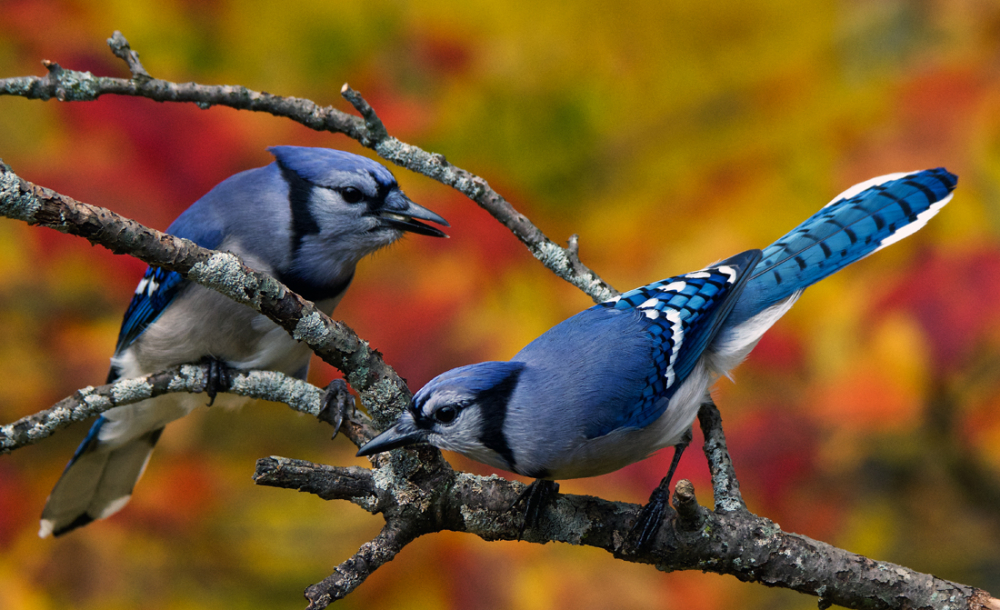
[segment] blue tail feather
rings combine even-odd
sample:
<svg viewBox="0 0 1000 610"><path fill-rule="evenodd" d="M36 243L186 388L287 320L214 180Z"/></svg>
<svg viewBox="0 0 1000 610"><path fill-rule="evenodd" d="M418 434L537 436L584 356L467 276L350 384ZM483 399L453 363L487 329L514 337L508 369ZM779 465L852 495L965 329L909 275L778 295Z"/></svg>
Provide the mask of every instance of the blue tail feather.
<svg viewBox="0 0 1000 610"><path fill-rule="evenodd" d="M943 168L937 168L909 173L888 175L859 184L846 191L793 230L763 250L763 258L755 269L729 321L736 323L749 318L860 259L915 232L945 205L957 183L957 177Z"/></svg>

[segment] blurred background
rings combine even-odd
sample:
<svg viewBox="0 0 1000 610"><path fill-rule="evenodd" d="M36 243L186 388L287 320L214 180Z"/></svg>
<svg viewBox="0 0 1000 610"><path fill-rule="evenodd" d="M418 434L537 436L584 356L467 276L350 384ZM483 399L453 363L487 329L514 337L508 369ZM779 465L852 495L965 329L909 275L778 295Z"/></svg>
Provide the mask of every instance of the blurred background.
<svg viewBox="0 0 1000 610"><path fill-rule="evenodd" d="M153 76L176 81L236 84L351 110L338 94L345 81L366 96L394 135L482 176L554 240L580 234L582 260L620 290L695 269L745 249L764 247L854 183L885 173L944 166L961 177L954 201L921 232L813 287L716 394L747 505L785 528L857 552L1000 593L1000 52L1000 5L990 0L878 0L580 3L432 0L411 4L385 0L296 2L0 0L0 77L44 74L41 59L103 75L129 76L104 43L116 28L125 34ZM168 427L132 502L121 513L58 540L37 539L38 517L48 492L88 426L82 423L0 460L0 608L301 608L303 588L320 580L379 530L383 520L347 503L252 485L255 459L276 454L339 465L368 464L343 437L329 442L329 427L268 402L234 412L206 409ZM451 221L450 241L413 236L365 261L336 315L373 344L415 390L438 372L478 360L508 358L543 330L592 303L535 261L514 237L471 202L429 178L394 169L408 195ZM110 97L87 103L42 102L0 97L0 157L22 177L160 229L225 176L270 162L268 144L328 146L374 156L344 136L314 132L287 120L226 109ZM491 543L450 532L419 539L338 606L344 608L815 608L816 599L712 574L675 573L619 562L603 551L557 544ZM145 265L53 231L0 219L0 420L3 424L49 406L79 388L103 383L122 316ZM611 475L563 483L563 491L643 502L670 462L670 450ZM679 469L707 504L712 495L698 434ZM323 386L337 373L316 360L310 380ZM479 473L490 470L450 454L452 465Z"/></svg>

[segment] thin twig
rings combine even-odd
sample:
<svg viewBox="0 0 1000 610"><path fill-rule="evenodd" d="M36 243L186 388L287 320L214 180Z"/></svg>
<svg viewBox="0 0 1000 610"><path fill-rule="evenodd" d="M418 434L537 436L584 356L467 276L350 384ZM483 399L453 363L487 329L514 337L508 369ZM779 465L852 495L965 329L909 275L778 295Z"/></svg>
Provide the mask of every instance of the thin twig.
<svg viewBox="0 0 1000 610"><path fill-rule="evenodd" d="M322 581L306 589L305 596L309 601L308 610L318 610L326 607L331 603L344 597L364 582L370 574L393 558L418 535L403 524L393 520L387 520L386 524L375 538L361 546L356 554L336 567L333 574Z"/></svg>
<svg viewBox="0 0 1000 610"><path fill-rule="evenodd" d="M714 494L716 511L729 512L746 510L746 506L741 494L739 485L727 447L722 425L721 415L713 401L709 400L701 405L698 415L699 420L704 436L704 451L709 464Z"/></svg>

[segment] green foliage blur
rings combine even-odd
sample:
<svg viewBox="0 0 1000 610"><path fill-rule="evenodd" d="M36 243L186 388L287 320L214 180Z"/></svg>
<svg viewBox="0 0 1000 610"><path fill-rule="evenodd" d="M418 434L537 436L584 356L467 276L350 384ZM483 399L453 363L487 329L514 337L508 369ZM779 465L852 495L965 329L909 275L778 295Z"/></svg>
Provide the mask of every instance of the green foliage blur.
<svg viewBox="0 0 1000 610"><path fill-rule="evenodd" d="M104 75L129 75L104 44L115 29L122 30L153 76L178 81L241 85L351 110L338 93L346 81L368 98L393 134L481 175L556 241L579 233L583 261L621 290L694 269L746 249L764 247L852 184L885 173L943 166L961 176L954 201L921 232L813 287L716 394L748 507L793 531L871 556L1000 593L1000 68L1000 5L988 0L877 0L579 3L350 0L301 2L0 0L0 77L42 74L41 59ZM59 540L37 539L38 517L49 490L88 427L83 423L0 460L0 609L299 608L304 587L320 580L377 532L383 521L350 504L252 485L254 460L276 454L340 465L367 465L343 437L330 442L328 427L274 404L254 404L239 412L205 409L168 428L128 508ZM365 262L336 315L379 349L414 390L441 371L476 360L508 358L543 330L591 304L586 296L547 272L507 231L469 201L436 182L397 168L395 174L411 198L452 222L450 241L412 236ZM271 162L265 146L277 144L328 146L374 156L343 136L314 132L283 119L230 110L109 97L86 103L43 102L0 97L0 157L24 178L163 229L194 200L231 173ZM815 608L815 599L710 574L672 573L616 561L604 552L555 544L487 543L467 535L443 534L420 539L337 606L343 608L686 608ZM145 266L69 236L0 219L0 422L10 422L104 379L121 317ZM669 451L608 476L563 483L562 490L642 503L669 464ZM692 480L703 504L712 497L698 434L678 473ZM321 386L338 374L317 360L310 379ZM455 467L488 474L482 466L448 454Z"/></svg>

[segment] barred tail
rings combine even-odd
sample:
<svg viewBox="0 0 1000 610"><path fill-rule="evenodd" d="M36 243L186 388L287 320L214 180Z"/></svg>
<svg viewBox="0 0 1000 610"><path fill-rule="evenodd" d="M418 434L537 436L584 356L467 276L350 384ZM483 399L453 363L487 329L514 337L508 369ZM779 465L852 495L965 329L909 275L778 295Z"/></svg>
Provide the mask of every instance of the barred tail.
<svg viewBox="0 0 1000 610"><path fill-rule="evenodd" d="M958 177L941 168L907 173L899 173L878 177L851 187L793 230L763 250L763 257L754 270L725 325L711 347L719 359L717 368L724 373L745 357L768 328L787 311L804 289L850 264L914 233L950 201Z"/></svg>

